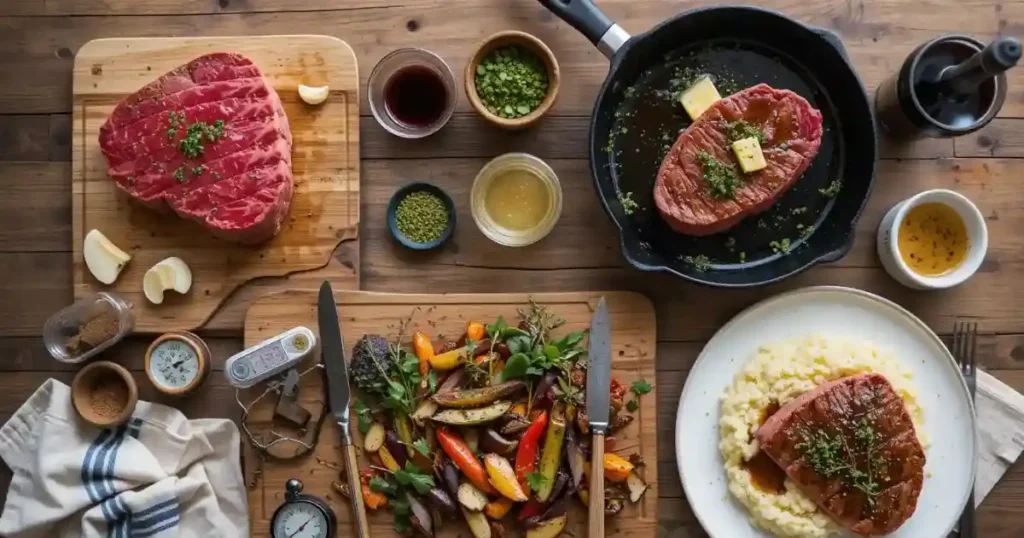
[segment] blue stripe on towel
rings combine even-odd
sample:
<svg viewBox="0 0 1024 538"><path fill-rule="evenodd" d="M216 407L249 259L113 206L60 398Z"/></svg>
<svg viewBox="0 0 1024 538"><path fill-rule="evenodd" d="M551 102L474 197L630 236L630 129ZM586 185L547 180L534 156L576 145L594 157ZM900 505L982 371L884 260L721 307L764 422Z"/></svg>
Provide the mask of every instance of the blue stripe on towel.
<svg viewBox="0 0 1024 538"><path fill-rule="evenodd" d="M138 521L133 523L133 527L141 524L142 520L168 507L172 506L177 507L178 503L176 497L168 500L164 501L138 512L134 513L134 518Z"/></svg>
<svg viewBox="0 0 1024 538"><path fill-rule="evenodd" d="M92 465L93 459L96 453L109 439L113 435L113 430L105 429L96 437L87 450L81 468L81 479L84 486L91 501L98 502L97 494L91 487L91 483L89 476L92 469Z"/></svg>
<svg viewBox="0 0 1024 538"><path fill-rule="evenodd" d="M176 504L163 511L155 514L144 520L134 520L130 528L133 537L162 526L173 520L176 523L180 518L180 512Z"/></svg>
<svg viewBox="0 0 1024 538"><path fill-rule="evenodd" d="M179 515L175 514L173 518L158 526L147 530L139 531L132 531L131 538L146 538L177 526L180 520Z"/></svg>

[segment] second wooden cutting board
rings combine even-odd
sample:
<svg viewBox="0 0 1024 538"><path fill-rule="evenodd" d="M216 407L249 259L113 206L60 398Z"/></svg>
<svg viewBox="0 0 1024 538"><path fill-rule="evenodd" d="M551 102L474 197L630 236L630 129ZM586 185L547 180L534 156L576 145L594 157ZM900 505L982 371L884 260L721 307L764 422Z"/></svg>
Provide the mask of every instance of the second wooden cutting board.
<svg viewBox="0 0 1024 538"><path fill-rule="evenodd" d="M637 379L655 380L656 319L652 303L642 295L624 292L591 292L514 294L409 295L335 291L335 297L347 353L363 334L391 335L398 330L399 323L413 315L405 334L419 329L435 337L442 333L453 337L462 334L470 319L490 323L500 315L510 322L517 319L517 309L527 307L531 297L567 321L559 331L587 331L593 312L602 295L607 299L612 329L612 375L626 386ZM291 462L258 461L246 450L245 468L247 480L260 471L248 496L252 537L269 538L269 520L284 498L284 482L297 477L305 483L305 491L326 498L339 517L339 536L353 535L351 505L331 488L332 481L342 483L338 472L342 461L338 428L327 418L314 454ZM635 422L616 435L615 454L639 453L647 463L643 473L651 487L638 505L628 505L619 516L607 519L607 536L649 538L657 533L657 386L652 392L640 398ZM259 299L249 309L245 323L245 345L252 345L299 324L317 330L317 291L289 291ZM316 415L324 398L322 376L310 373L301 380L299 402ZM587 536L587 513L580 503L573 500L566 535ZM370 516L371 530L375 536L397 537L390 512L381 509ZM268 432L275 402L266 401L252 411L251 428ZM470 536L463 522L448 523L439 537ZM368 463L361 451L362 441L357 429L353 427L362 467ZM318 351L299 368L305 369L321 359Z"/></svg>
<svg viewBox="0 0 1024 538"><path fill-rule="evenodd" d="M135 304L136 331L149 333L200 328L239 287L256 278L281 276L326 266L339 242L357 240L359 216L359 80L355 54L345 42L330 36L299 35L285 36L107 39L90 41L76 55L73 83L73 266L75 297L104 289L125 296ZM160 214L132 203L106 175L106 163L98 144L98 130L119 101L165 73L203 54L222 51L237 52L252 59L281 98L291 127L294 188L290 214L278 236L256 247L234 245L214 238L208 232L175 216ZM82 254L83 237L92 229L98 229L134 257L113 286L104 286L94 279L85 266ZM193 288L186 296L168 292L163 305L151 305L142 294L142 276L152 265L169 256L180 257L192 268ZM331 93L326 103L313 108L298 100L297 85L329 85ZM349 273L330 275L338 287L358 288L358 254ZM358 253L358 246L348 251Z"/></svg>

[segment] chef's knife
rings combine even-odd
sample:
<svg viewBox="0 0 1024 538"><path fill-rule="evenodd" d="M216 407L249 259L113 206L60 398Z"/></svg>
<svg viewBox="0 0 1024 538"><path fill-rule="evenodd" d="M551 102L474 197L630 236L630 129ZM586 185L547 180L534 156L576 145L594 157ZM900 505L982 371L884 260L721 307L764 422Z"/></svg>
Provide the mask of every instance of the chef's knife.
<svg viewBox="0 0 1024 538"><path fill-rule="evenodd" d="M369 530L364 502L362 495L355 449L351 436L349 407L351 392L343 339L332 289L329 282L325 281L320 288L318 299L318 319L322 357L322 361L326 374L327 397L333 417L339 428L344 449L344 457L350 496L359 538L369 538Z"/></svg>
<svg viewBox="0 0 1024 538"><path fill-rule="evenodd" d="M586 396L587 414L592 435L591 446L591 475L589 501L589 518L588 537L599 538L605 536L604 527L605 520L604 509L604 469L603 465L605 438L609 430L611 366L611 326L605 298L601 297L590 326Z"/></svg>

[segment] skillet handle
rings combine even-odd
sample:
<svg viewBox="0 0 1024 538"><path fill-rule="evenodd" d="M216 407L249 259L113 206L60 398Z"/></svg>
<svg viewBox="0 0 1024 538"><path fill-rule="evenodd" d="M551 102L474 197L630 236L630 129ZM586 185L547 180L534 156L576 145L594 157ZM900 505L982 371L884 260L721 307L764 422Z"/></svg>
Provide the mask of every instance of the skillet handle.
<svg viewBox="0 0 1024 538"><path fill-rule="evenodd" d="M596 6L592 0L538 0L542 5L579 31L607 57L611 58L631 36L618 25L612 22L602 10Z"/></svg>
<svg viewBox="0 0 1024 538"><path fill-rule="evenodd" d="M836 49L848 62L850 59L841 37L832 31L824 28L816 27L810 28L816 33L817 33Z"/></svg>

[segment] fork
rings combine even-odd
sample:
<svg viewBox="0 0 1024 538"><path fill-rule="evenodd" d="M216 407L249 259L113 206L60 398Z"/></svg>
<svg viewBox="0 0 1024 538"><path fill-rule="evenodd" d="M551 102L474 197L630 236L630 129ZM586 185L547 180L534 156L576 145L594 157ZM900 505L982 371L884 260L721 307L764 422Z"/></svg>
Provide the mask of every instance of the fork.
<svg viewBox="0 0 1024 538"><path fill-rule="evenodd" d="M954 328L951 351L961 371L969 391L972 402L974 401L976 392L976 359L977 337L977 323L955 322ZM976 538L975 503L974 484L972 484L970 493L967 503L959 520L959 526L960 538Z"/></svg>

